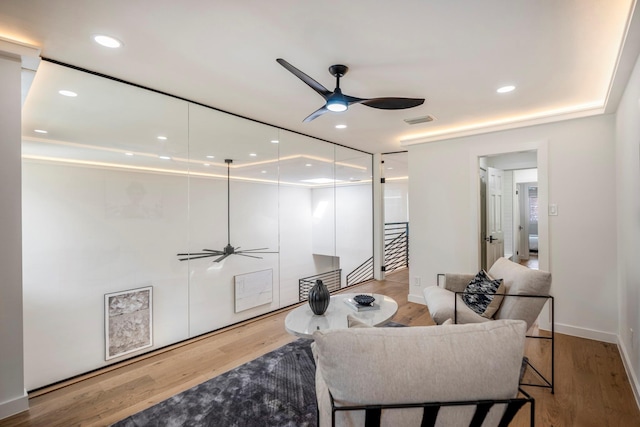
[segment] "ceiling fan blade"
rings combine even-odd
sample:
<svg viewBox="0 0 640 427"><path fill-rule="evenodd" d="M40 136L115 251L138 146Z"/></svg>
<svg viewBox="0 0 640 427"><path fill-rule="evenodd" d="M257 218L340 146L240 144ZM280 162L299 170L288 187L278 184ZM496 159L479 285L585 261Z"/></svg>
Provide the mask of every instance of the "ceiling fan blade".
<svg viewBox="0 0 640 427"><path fill-rule="evenodd" d="M349 105L355 104L356 103L360 103L364 101L368 101L368 99L359 98L347 95L343 95L344 97L347 101Z"/></svg>
<svg viewBox="0 0 640 427"><path fill-rule="evenodd" d="M219 262L220 262L232 254L226 254L222 256L221 257L214 260L214 262L218 263Z"/></svg>
<svg viewBox="0 0 640 427"><path fill-rule="evenodd" d="M190 252L188 253L178 253L177 256L185 256L202 255L211 255L211 252ZM215 254L216 253L212 254L215 255Z"/></svg>
<svg viewBox="0 0 640 427"><path fill-rule="evenodd" d="M326 99L333 93L316 81L292 65L282 58L278 58L276 61L285 68L305 83L319 94L325 99Z"/></svg>
<svg viewBox="0 0 640 427"><path fill-rule="evenodd" d="M238 255L248 257L259 259L264 259L261 257L251 255L249 255L242 253L237 253L236 251L236 255Z"/></svg>
<svg viewBox="0 0 640 427"><path fill-rule="evenodd" d="M253 249L246 249L242 251L239 252L259 251L260 251L268 249L269 248L255 248Z"/></svg>
<svg viewBox="0 0 640 427"><path fill-rule="evenodd" d="M302 121L305 122L309 122L322 115L330 111L325 107L327 106L324 106L312 113Z"/></svg>
<svg viewBox="0 0 640 427"><path fill-rule="evenodd" d="M224 251L208 249L202 249L202 250L207 252L211 252L215 254L220 254L224 253Z"/></svg>
<svg viewBox="0 0 640 427"><path fill-rule="evenodd" d="M377 98L369 99L358 102L359 103L373 108L382 109L394 110L395 109L405 109L415 107L423 104L426 99L408 98L386 97L382 98Z"/></svg>
<svg viewBox="0 0 640 427"><path fill-rule="evenodd" d="M205 255L193 254L178 254L178 256L187 256L184 258L179 258L179 261L184 261L196 259L205 258L215 256L218 254L209 254Z"/></svg>

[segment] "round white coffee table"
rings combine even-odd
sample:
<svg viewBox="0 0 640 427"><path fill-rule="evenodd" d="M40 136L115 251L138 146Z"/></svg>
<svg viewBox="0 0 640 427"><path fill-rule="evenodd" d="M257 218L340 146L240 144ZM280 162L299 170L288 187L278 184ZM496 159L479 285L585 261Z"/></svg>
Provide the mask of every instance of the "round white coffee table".
<svg viewBox="0 0 640 427"><path fill-rule="evenodd" d="M348 328L347 317L350 314L357 318L361 321L372 326L377 326L389 320L396 314L398 307L396 301L387 296L379 294L366 294L374 296L376 305L377 304L381 307L376 310L362 311L357 311L347 305L343 300L349 298L353 298L357 293L346 293L331 296L329 306L326 312L322 315L316 315L312 312L308 302L300 306L290 312L285 319L285 329L290 333L299 337L306 338L312 338L312 334L317 330Z"/></svg>

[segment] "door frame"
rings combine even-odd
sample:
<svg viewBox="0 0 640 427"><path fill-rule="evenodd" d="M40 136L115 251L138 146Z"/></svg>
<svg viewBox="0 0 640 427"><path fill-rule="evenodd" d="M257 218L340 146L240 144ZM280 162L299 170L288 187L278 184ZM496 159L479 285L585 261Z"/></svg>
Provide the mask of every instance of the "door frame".
<svg viewBox="0 0 640 427"><path fill-rule="evenodd" d="M480 238L481 222L480 210L481 206L480 195L479 159L483 157L527 151L536 151L536 157L538 173L539 239L538 243L539 247L538 257L540 270L550 271L548 208L548 139L534 141L487 144L470 148L469 159L470 193L470 208L471 232L477 237L475 240L477 244L475 262L479 270L481 263L481 242Z"/></svg>

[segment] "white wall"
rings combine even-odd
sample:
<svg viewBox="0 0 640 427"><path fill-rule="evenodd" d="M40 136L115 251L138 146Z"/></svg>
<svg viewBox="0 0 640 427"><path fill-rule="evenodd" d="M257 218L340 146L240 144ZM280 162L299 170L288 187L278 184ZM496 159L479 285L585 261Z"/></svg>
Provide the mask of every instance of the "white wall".
<svg viewBox="0 0 640 427"><path fill-rule="evenodd" d="M538 173L537 169L523 169L519 170L514 170L514 183L521 183L538 182Z"/></svg>
<svg viewBox="0 0 640 427"><path fill-rule="evenodd" d="M617 228L618 278L619 300L619 344L637 399L640 395L640 384L638 380L640 373L640 315L639 311L640 301L640 263L638 259L640 252L640 95L640 58L639 58L619 106L616 116L616 162Z"/></svg>
<svg viewBox="0 0 640 427"><path fill-rule="evenodd" d="M104 361L104 294L151 285L153 289L154 348L165 346L293 303L298 301L298 279L317 273L311 251L311 194L310 189L239 181L231 181L231 245L245 249L265 247L280 254L263 254L261 259L232 256L225 260L223 269L210 258L183 262L178 261L177 253L223 248L227 243L226 196L226 180L68 166L56 164L23 162L24 313L25 381L27 389L34 389L120 360ZM273 303L234 313L234 275L273 269ZM144 189L144 196L136 206L128 190L133 186Z"/></svg>
<svg viewBox="0 0 640 427"><path fill-rule="evenodd" d="M388 181L383 185L384 197L385 223L402 222L409 222L409 217L408 184L408 180L398 180Z"/></svg>
<svg viewBox="0 0 640 427"><path fill-rule="evenodd" d="M417 145L409 147L411 235L410 250L412 254L410 300L422 301L422 287L435 284L437 272L474 272L479 270L477 181L471 174L477 173L477 161L474 157L491 153L528 150L539 147L538 153L547 153L544 165L548 177L539 176L541 191L548 185L548 202L558 204L559 216L546 217L547 204L541 204L540 240L541 256L548 244L548 262L541 257L541 268L551 270L553 277L552 293L556 298L556 323L560 332L614 342L617 331L616 247L615 238L615 162L613 136L614 116L600 116ZM418 276L422 282L421 287L413 285ZM549 236L544 234L547 221Z"/></svg>
<svg viewBox="0 0 640 427"><path fill-rule="evenodd" d="M291 187L281 187L279 198L281 206L280 213L280 302L281 306L286 306L299 302L298 285L298 280L324 270L318 269L314 262L312 251L312 235L310 231L312 227L311 191L307 188Z"/></svg>
<svg viewBox="0 0 640 427"><path fill-rule="evenodd" d="M23 371L22 253L20 188L21 176L21 95L20 91L21 79L21 60L0 56L0 143L0 158L2 162L0 169L0 197L2 201L0 209L0 239L2 243L0 251L0 419L27 409L28 401L24 388Z"/></svg>
<svg viewBox="0 0 640 427"><path fill-rule="evenodd" d="M340 265L334 268L342 268L342 286L346 285L346 276L372 256L373 250L373 225L371 216L363 216L361 212L371 212L373 206L371 185L368 183L364 185L348 185L324 188L317 188L312 190L313 229L313 253L318 255L335 256L339 258ZM326 209L321 215L316 211L320 203L326 203Z"/></svg>
<svg viewBox="0 0 640 427"><path fill-rule="evenodd" d="M312 216L312 250L315 255L335 256L336 252L336 240L335 217L336 195L334 186L324 188L315 188L311 190Z"/></svg>
<svg viewBox="0 0 640 427"><path fill-rule="evenodd" d="M346 276L371 257L373 253L373 230L372 215L362 215L363 212L371 212L373 206L371 185L369 183L362 185L336 186L336 254L340 259L340 267L342 271L342 282L343 286L347 285Z"/></svg>

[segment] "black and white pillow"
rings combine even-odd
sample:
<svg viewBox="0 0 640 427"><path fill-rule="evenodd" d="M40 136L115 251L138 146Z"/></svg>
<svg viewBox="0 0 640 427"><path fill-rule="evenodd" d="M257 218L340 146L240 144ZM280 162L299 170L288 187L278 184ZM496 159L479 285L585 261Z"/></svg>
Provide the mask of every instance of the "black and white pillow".
<svg viewBox="0 0 640 427"><path fill-rule="evenodd" d="M502 279L493 279L486 271L481 270L471 281L466 287L465 292L470 292L462 294L462 299L466 305L479 315L490 319L498 309L503 299L503 295L494 295L497 293L499 294L504 293L505 288Z"/></svg>

